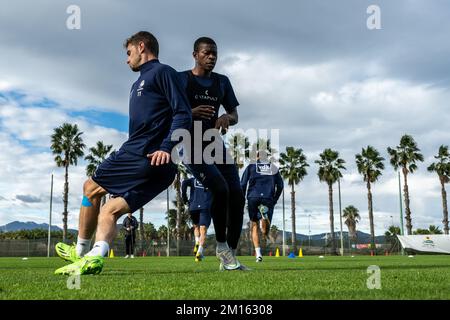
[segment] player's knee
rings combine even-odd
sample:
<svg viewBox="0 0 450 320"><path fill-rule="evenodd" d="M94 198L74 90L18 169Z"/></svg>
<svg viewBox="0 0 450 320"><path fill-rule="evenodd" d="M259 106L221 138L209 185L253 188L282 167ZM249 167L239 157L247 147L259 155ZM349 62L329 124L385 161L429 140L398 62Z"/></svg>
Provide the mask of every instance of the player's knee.
<svg viewBox="0 0 450 320"><path fill-rule="evenodd" d="M84 182L83 187L83 195L90 201L94 199L101 198L105 193L103 189L95 183L92 179L89 179Z"/></svg>

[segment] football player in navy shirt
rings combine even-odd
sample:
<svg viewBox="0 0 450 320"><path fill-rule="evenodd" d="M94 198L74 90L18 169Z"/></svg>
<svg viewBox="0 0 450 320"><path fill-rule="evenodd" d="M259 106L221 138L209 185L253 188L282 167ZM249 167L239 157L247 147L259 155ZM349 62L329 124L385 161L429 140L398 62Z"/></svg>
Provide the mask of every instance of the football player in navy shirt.
<svg viewBox="0 0 450 320"><path fill-rule="evenodd" d="M83 185L83 198L80 211L79 226L79 234L76 247L59 243L56 248L58 255L74 263L57 270L55 274L80 274L99 273L103 266L103 257L109 252L109 246L116 235L116 223L120 216L128 212L133 212L142 207L173 183L176 172L176 166L171 160L171 152L176 143L171 138L174 130L181 129L189 130L192 123L191 109L177 72L169 66L158 61L159 47L157 39L149 32L141 31L127 39L124 45L128 56L127 63L133 72L139 72L139 79L131 86L129 108L129 138L120 149L100 164L92 178L88 179ZM100 199L108 193L114 196L100 209ZM90 240L96 230L96 237L94 247L89 252Z"/></svg>
<svg viewBox="0 0 450 320"><path fill-rule="evenodd" d="M266 151L262 150L257 153L257 163L249 164L246 168L241 179L241 185L244 194L247 194L248 210L251 223L252 240L255 248L256 256L256 262L262 262L262 254L259 241L258 224L264 237L266 237L270 229L270 225L272 220L274 207L280 196L284 187L283 180L276 166L271 163L268 159Z"/></svg>
<svg viewBox="0 0 450 320"><path fill-rule="evenodd" d="M211 214L214 226L217 245L216 254L220 261L220 270L241 270L245 269L236 258L236 251L242 228L244 204L245 200L242 191L237 166L231 161L212 162L204 161L203 152L209 143L204 143L200 137L200 146L194 132L195 126L201 124L202 134L209 130L220 130L222 134L226 132L230 125L235 125L238 121L237 105L239 105L229 80L226 76L213 72L217 59L217 45L211 38L201 37L195 41L193 55L195 62L194 69L179 73L192 109L193 123L191 130L191 147L186 166L195 178L212 193ZM217 134L222 153L227 158L225 146L219 134ZM225 113L219 115L220 106L224 107Z"/></svg>
<svg viewBox="0 0 450 320"><path fill-rule="evenodd" d="M181 188L182 192L182 198L184 203L189 205L189 211L194 228L195 244L194 249L195 259L196 263L202 261L204 257L203 253L207 232L211 222L211 218L210 209L212 196L208 189L203 186L200 181L199 181L194 178L191 178L183 180ZM187 189L190 188L189 198L187 194Z"/></svg>

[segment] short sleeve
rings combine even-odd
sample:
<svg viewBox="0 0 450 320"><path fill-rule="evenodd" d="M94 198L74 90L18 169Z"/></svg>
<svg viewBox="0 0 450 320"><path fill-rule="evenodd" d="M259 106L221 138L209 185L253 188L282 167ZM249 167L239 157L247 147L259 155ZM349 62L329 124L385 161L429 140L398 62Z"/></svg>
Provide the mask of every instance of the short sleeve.
<svg viewBox="0 0 450 320"><path fill-rule="evenodd" d="M221 76L220 83L221 81L221 85L223 92L223 100L222 104L225 109L228 112L232 112L238 105L239 107L239 103L236 97L232 86L229 80L226 76Z"/></svg>

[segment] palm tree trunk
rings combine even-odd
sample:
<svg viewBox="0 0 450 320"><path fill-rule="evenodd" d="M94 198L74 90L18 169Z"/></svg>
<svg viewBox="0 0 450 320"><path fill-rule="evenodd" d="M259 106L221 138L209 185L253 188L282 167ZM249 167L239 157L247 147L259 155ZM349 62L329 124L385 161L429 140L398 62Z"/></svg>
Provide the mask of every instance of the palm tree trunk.
<svg viewBox="0 0 450 320"><path fill-rule="evenodd" d="M176 237L177 245L176 243L177 249L177 256L181 255L180 254L180 248L181 232L180 227L181 229L181 212L182 207L181 190L180 172L178 170L176 177L176 197L177 205L176 226Z"/></svg>
<svg viewBox="0 0 450 320"><path fill-rule="evenodd" d="M352 235L353 244L355 244L355 249L356 247L357 241L357 237L356 222L355 224L352 231L353 232Z"/></svg>
<svg viewBox="0 0 450 320"><path fill-rule="evenodd" d="M295 205L295 193L294 184L291 184L291 214L292 226L292 230L291 239L294 252L298 251L297 250L296 243L296 228Z"/></svg>
<svg viewBox="0 0 450 320"><path fill-rule="evenodd" d="M412 229L410 203L408 187L407 180L407 175L408 171L407 171L406 167L403 167L404 183L404 188L405 208L405 218L406 222L407 232L408 235L412 235Z"/></svg>
<svg viewBox="0 0 450 320"><path fill-rule="evenodd" d="M145 250L144 249L144 226L143 219L144 213L144 209L143 207L138 211L140 211L139 220L139 231L140 237L141 251Z"/></svg>
<svg viewBox="0 0 450 320"><path fill-rule="evenodd" d="M442 220L444 227L444 234L448 235L449 233L448 211L447 202L447 196L445 188L445 186L443 178L441 178L441 191L442 195L443 211L443 222Z"/></svg>
<svg viewBox="0 0 450 320"><path fill-rule="evenodd" d="M368 204L369 220L370 224L371 244L371 249L372 251L375 247L375 240L374 227L373 210L372 195L371 191L371 187L370 182L367 182L368 196Z"/></svg>
<svg viewBox="0 0 450 320"><path fill-rule="evenodd" d="M329 216L330 221L331 239L332 249L331 247L332 253L332 254L337 255L336 248L335 240L334 227L334 219L333 200L333 195L332 184L330 183L328 184L329 188L329 208L330 218Z"/></svg>
<svg viewBox="0 0 450 320"><path fill-rule="evenodd" d="M64 187L63 202L64 206L63 217L63 242L65 242L67 238L67 233L68 209L68 194L69 190L68 177L68 156L66 156L65 163L65 180Z"/></svg>

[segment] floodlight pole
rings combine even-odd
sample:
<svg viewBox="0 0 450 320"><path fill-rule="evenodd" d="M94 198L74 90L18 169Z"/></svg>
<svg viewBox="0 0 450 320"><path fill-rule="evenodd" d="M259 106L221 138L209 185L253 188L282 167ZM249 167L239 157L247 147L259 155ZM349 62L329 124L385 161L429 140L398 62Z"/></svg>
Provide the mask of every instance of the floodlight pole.
<svg viewBox="0 0 450 320"><path fill-rule="evenodd" d="M308 235L309 233L309 248L311 251L311 226L310 222L311 214L308 214L308 219L309 231Z"/></svg>
<svg viewBox="0 0 450 320"><path fill-rule="evenodd" d="M47 255L48 258L50 255L50 251L51 233L51 227L52 221L51 223L52 217L52 205L53 187L53 172L51 175L51 183L50 202L49 217L48 236Z"/></svg>
<svg viewBox="0 0 450 320"><path fill-rule="evenodd" d="M285 244L285 196L284 189L283 187L282 196L282 202L283 222L282 227L283 225L282 242L282 253L284 257L286 255Z"/></svg>

